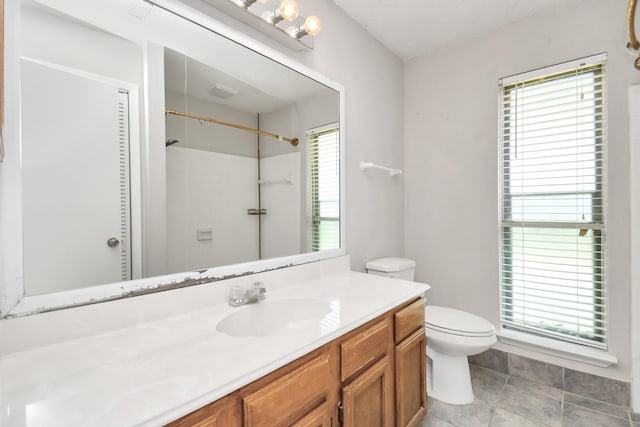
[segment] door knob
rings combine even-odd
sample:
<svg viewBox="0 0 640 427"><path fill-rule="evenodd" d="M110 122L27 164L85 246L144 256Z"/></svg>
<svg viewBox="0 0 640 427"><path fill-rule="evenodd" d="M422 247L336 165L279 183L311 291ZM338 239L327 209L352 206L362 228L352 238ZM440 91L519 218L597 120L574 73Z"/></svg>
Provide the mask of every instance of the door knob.
<svg viewBox="0 0 640 427"><path fill-rule="evenodd" d="M112 238L114 237L107 239L107 244L108 246L113 248L118 246L120 242L117 238Z"/></svg>

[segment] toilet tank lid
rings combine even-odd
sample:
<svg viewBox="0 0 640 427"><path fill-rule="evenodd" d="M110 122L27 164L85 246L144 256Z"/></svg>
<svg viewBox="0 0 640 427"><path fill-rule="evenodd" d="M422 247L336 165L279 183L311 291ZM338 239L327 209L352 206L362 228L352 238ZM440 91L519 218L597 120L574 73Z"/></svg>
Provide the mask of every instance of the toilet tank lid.
<svg viewBox="0 0 640 427"><path fill-rule="evenodd" d="M416 264L414 260L409 259L405 258L393 257L385 257L377 259L367 262L365 266L367 270L371 270L383 272L394 272L403 271L411 268L415 268Z"/></svg>

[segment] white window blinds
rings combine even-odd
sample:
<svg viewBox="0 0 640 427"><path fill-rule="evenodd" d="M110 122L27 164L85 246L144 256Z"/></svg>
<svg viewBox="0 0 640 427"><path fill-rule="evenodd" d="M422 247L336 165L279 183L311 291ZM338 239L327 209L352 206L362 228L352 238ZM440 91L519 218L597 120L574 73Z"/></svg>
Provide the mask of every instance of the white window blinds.
<svg viewBox="0 0 640 427"><path fill-rule="evenodd" d="M606 141L605 106L605 54L503 79L501 83L501 147L500 164L502 181L501 196L501 318L505 327L606 349L605 248L605 145Z"/></svg>
<svg viewBox="0 0 640 427"><path fill-rule="evenodd" d="M340 199L339 195L340 185L340 164L339 130L336 124L308 131L308 146L310 173L310 219L311 229L309 235L309 250L314 251L340 248Z"/></svg>

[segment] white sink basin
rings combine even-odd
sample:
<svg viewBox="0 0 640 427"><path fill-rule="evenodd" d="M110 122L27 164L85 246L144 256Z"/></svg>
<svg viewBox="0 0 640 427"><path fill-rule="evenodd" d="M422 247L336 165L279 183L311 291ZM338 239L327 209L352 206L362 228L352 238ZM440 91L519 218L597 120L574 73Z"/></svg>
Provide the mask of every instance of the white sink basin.
<svg viewBox="0 0 640 427"><path fill-rule="evenodd" d="M234 337L257 337L292 334L310 327L319 326L323 318L331 311L330 306L327 302L309 298L298 298L294 299L265 300L238 308L219 322L216 327L218 331Z"/></svg>

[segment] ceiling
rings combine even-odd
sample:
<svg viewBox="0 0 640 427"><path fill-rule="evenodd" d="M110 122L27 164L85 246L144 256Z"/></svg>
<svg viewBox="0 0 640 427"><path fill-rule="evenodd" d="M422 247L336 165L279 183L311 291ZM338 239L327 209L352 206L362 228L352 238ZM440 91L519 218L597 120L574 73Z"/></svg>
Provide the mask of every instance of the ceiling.
<svg viewBox="0 0 640 427"><path fill-rule="evenodd" d="M584 2L584 0L331 0L384 45L404 61L415 58L441 47L466 40L518 21L536 14L565 9L573 5Z"/></svg>
<svg viewBox="0 0 640 427"><path fill-rule="evenodd" d="M237 51L234 57L230 51L224 52L217 46L217 54L224 64L218 63L215 68L166 47L164 56L165 74L165 89L175 92L202 99L208 102L224 105L253 114L262 114L271 112L312 96L328 88L320 83L266 58L254 52L234 44L231 48ZM236 92L227 98L214 95L210 92L217 83ZM261 73L255 73L255 69L260 69ZM225 69L221 70L223 64Z"/></svg>

